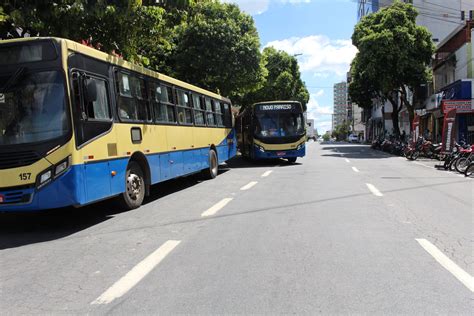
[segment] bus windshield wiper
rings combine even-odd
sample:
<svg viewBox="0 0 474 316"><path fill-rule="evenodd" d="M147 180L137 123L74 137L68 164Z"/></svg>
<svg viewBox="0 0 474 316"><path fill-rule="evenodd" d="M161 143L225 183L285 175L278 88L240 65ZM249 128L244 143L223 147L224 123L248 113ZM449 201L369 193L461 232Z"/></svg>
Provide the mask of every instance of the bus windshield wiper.
<svg viewBox="0 0 474 316"><path fill-rule="evenodd" d="M0 90L0 93L4 93L13 85L24 75L25 71L25 67L19 67L8 80L5 84Z"/></svg>

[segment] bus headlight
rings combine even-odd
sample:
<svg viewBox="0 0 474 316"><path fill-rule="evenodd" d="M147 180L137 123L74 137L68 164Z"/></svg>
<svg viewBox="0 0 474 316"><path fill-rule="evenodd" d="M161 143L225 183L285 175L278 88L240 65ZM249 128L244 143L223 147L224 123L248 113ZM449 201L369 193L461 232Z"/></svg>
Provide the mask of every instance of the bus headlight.
<svg viewBox="0 0 474 316"><path fill-rule="evenodd" d="M55 165L47 169L38 175L36 187L39 189L51 182L53 178L56 178L67 171L69 168L71 164L71 156L68 156L67 158L61 161Z"/></svg>
<svg viewBox="0 0 474 316"><path fill-rule="evenodd" d="M37 179L37 188L39 189L50 182L52 177L52 169L48 169L39 175Z"/></svg>
<svg viewBox="0 0 474 316"><path fill-rule="evenodd" d="M265 152L265 150L262 146L258 145L255 145L256 148L261 152Z"/></svg>
<svg viewBox="0 0 474 316"><path fill-rule="evenodd" d="M304 147L304 143L302 143L295 149L298 150L299 150L303 148Z"/></svg>
<svg viewBox="0 0 474 316"><path fill-rule="evenodd" d="M69 168L70 164L71 155L65 159L57 164L56 163L54 176L56 177L64 172Z"/></svg>

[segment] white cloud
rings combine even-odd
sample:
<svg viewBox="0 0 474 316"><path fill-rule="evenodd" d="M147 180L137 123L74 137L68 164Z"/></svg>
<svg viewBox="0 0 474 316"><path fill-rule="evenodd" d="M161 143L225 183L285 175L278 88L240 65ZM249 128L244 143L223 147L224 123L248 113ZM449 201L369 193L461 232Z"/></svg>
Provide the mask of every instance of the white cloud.
<svg viewBox="0 0 474 316"><path fill-rule="evenodd" d="M310 118L314 118L318 116L319 115L331 115L333 112L332 106L321 106L316 98L317 96L316 94L312 94L308 103L307 104L307 111L309 115Z"/></svg>
<svg viewBox="0 0 474 316"><path fill-rule="evenodd" d="M253 15L257 15L262 13L268 10L270 4L270 0L257 0L259 1L251 0L221 0L224 2L230 3L234 3L238 5L242 11L244 11L249 14Z"/></svg>
<svg viewBox="0 0 474 316"><path fill-rule="evenodd" d="M269 7L271 2L284 3L282 4L290 3L288 4L310 3L312 0L222 0L222 2L233 3L237 4L241 9L249 14L254 15L262 14L263 12L267 11Z"/></svg>
<svg viewBox="0 0 474 316"><path fill-rule="evenodd" d="M285 51L290 54L304 54L298 58L300 66L301 72L312 72L314 76L322 76L332 73L343 77L349 69L352 60L358 50L352 44L350 40L332 40L324 35L312 35L310 36L301 38L297 37L269 42L264 47L274 46L277 49Z"/></svg>
<svg viewBox="0 0 474 316"><path fill-rule="evenodd" d="M315 93L310 95L310 99L307 105L308 118L315 120L315 125L319 133L323 133L331 128L331 124L333 109L332 105L326 106L321 106L318 101L317 98L322 96L324 94L323 90L319 90L319 91Z"/></svg>

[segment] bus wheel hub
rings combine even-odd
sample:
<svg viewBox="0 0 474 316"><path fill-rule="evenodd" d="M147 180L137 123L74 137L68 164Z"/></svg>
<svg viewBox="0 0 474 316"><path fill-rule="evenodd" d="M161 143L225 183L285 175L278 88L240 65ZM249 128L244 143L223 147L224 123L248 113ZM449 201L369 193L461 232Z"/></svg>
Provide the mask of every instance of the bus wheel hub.
<svg viewBox="0 0 474 316"><path fill-rule="evenodd" d="M141 178L134 174L130 174L127 180L127 192L131 198L135 198L140 194L141 188Z"/></svg>

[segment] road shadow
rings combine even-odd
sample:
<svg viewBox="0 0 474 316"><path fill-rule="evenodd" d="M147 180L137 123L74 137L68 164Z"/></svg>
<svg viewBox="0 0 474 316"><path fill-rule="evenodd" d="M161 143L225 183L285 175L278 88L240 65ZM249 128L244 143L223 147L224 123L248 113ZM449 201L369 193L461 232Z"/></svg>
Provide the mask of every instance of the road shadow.
<svg viewBox="0 0 474 316"><path fill-rule="evenodd" d="M118 207L113 198L103 201L79 208L69 207L57 209L34 212L0 213L0 250L22 246L37 243L60 239L97 225L106 221L121 213L127 211ZM150 195L146 197L143 206L166 196L189 188L198 184L204 180L199 174L188 176L167 181L151 186ZM219 175L228 171L225 166L219 167ZM140 209L128 211L129 212L139 212Z"/></svg>
<svg viewBox="0 0 474 316"><path fill-rule="evenodd" d="M255 160L251 160L242 156L237 156L227 162L227 168L231 169L248 168L276 167L289 167L301 165L298 161L294 163L290 163L285 159L271 159Z"/></svg>
<svg viewBox="0 0 474 316"><path fill-rule="evenodd" d="M382 151L372 149L369 145L356 145L349 143L338 143L336 147L328 146L321 149L326 152L321 155L327 157L332 157L352 159L385 159L387 158L398 157ZM343 144L345 146L339 146Z"/></svg>

